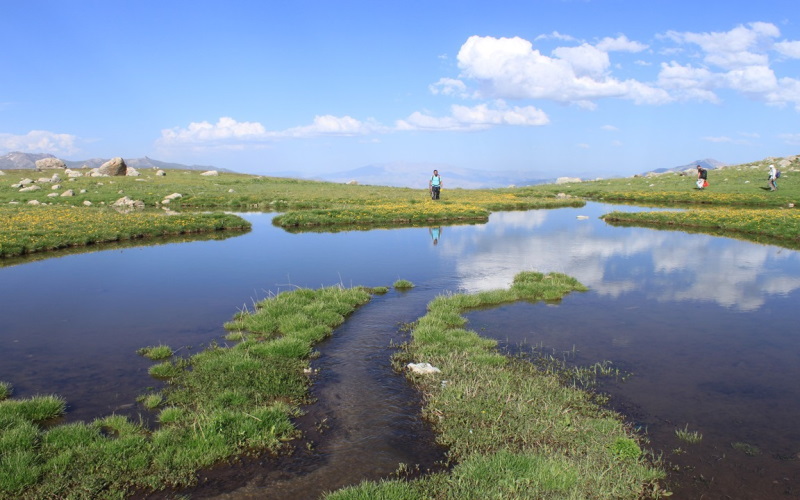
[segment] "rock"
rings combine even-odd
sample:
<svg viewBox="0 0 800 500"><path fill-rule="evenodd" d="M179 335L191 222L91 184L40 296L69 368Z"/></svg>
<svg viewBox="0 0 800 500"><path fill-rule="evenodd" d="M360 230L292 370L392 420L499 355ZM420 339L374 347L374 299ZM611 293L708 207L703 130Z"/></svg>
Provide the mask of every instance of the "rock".
<svg viewBox="0 0 800 500"><path fill-rule="evenodd" d="M128 176L137 177L141 175L135 168L131 167L127 167L127 170L125 175Z"/></svg>
<svg viewBox="0 0 800 500"><path fill-rule="evenodd" d="M75 170L67 169L66 168L65 173L69 178L83 177L82 176L84 175L80 172Z"/></svg>
<svg viewBox="0 0 800 500"><path fill-rule="evenodd" d="M35 182L31 179L27 178L20 180L18 184L19 186L24 187L34 183Z"/></svg>
<svg viewBox="0 0 800 500"><path fill-rule="evenodd" d="M209 170L211 171L206 171L200 174L200 175L205 176L217 176L219 175L218 171L214 170Z"/></svg>
<svg viewBox="0 0 800 500"><path fill-rule="evenodd" d="M59 196L58 193L50 193L46 196L49 197L57 197Z"/></svg>
<svg viewBox="0 0 800 500"><path fill-rule="evenodd" d="M573 177L560 177L556 179L556 184L577 183L583 182L581 178Z"/></svg>
<svg viewBox="0 0 800 500"><path fill-rule="evenodd" d="M177 199L182 197L182 194L178 193L171 193L173 194L168 195L163 199L168 200L172 200Z"/></svg>
<svg viewBox="0 0 800 500"><path fill-rule="evenodd" d="M55 169L66 169L67 167L65 163L61 160L57 158L43 158L35 161L35 166L36 170Z"/></svg>
<svg viewBox="0 0 800 500"><path fill-rule="evenodd" d="M27 202L28 205L32 205L37 206L42 204L37 200L31 200Z"/></svg>
<svg viewBox="0 0 800 500"><path fill-rule="evenodd" d="M64 197L70 197L74 196L75 192L71 189L70 189L65 191L59 196Z"/></svg>
<svg viewBox="0 0 800 500"><path fill-rule="evenodd" d="M0 170L0 175L6 175L4 171Z"/></svg>
<svg viewBox="0 0 800 500"><path fill-rule="evenodd" d="M43 178L38 178L36 182L41 184L42 183L49 183L51 182L51 178L45 177Z"/></svg>
<svg viewBox="0 0 800 500"><path fill-rule="evenodd" d="M98 173L103 175L114 176L125 176L127 171L127 167L124 161L121 157L116 157L106 162L98 168Z"/></svg>
<svg viewBox="0 0 800 500"><path fill-rule="evenodd" d="M92 204L92 202L88 200L84 200L83 203L84 206L91 206Z"/></svg>
<svg viewBox="0 0 800 500"><path fill-rule="evenodd" d="M406 366L414 373L419 374L427 374L440 373L441 370L433 366L430 363L425 362L421 363L410 363Z"/></svg>
<svg viewBox="0 0 800 500"><path fill-rule="evenodd" d="M18 191L21 192L30 192L37 191L41 189L41 187L37 185L31 185L22 188Z"/></svg>
<svg viewBox="0 0 800 500"><path fill-rule="evenodd" d="M113 207L127 209L137 209L144 208L145 205L143 201L137 200L133 200L126 196L115 201L112 205Z"/></svg>
<svg viewBox="0 0 800 500"><path fill-rule="evenodd" d="M357 185L359 184L357 180L351 180L346 183L348 185Z"/></svg>
<svg viewBox="0 0 800 500"><path fill-rule="evenodd" d="M166 176L166 172L163 170L157 170L156 172L156 176Z"/></svg>
<svg viewBox="0 0 800 500"><path fill-rule="evenodd" d="M51 188L52 190L56 190L61 189L62 186L59 184L54 184Z"/></svg>

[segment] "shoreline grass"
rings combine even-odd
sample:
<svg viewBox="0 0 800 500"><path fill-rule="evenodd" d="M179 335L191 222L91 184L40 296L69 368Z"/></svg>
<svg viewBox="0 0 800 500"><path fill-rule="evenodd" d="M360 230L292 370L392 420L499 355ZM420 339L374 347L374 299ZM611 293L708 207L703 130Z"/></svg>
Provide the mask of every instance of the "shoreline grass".
<svg viewBox="0 0 800 500"><path fill-rule="evenodd" d="M326 337L355 309L370 299L370 293L364 288L329 287L316 290L301 289L282 293L258 303L254 311L237 313L225 328L241 333L241 341L231 347L215 345L190 357L161 362L169 384L158 393L146 394L139 398L143 411L153 411L160 425L153 429L118 415L99 418L89 423L79 422L60 425L48 425L65 410L65 402L56 396L39 396L24 400L7 399L0 401L0 498L38 499L43 498L124 498L136 492L149 492L192 485L199 470L241 455L281 451L298 432L291 420L307 398L308 376L305 372L313 345ZM11 384L3 383L8 396Z"/></svg>
<svg viewBox="0 0 800 500"><path fill-rule="evenodd" d="M54 206L47 205L30 207L0 207L0 224L5 228L0 235L0 258L5 258L75 247L91 246L96 244L176 235L223 231L247 231L252 226L249 222L233 214L215 213L194 213L169 215L159 212L143 212L139 211L123 214L109 208Z"/></svg>
<svg viewBox="0 0 800 500"><path fill-rule="evenodd" d="M466 321L462 314L471 308L492 306L520 300L557 300L569 292L587 289L569 276L556 273L546 274L529 272L516 275L512 288L469 295L462 294L439 296L429 304L427 314L418 321L412 332L412 339L396 357L398 367L410 361L430 363L442 371L434 375L408 375L424 394L423 414L434 426L441 443L448 447L453 468L447 472L435 473L412 481L392 480L365 483L327 494L327 500L439 498L446 499L470 498L569 499L599 498L616 499L656 498L669 495L659 483L666 475L639 446L640 439L616 413L598 407L587 392L563 385L557 377L538 370L533 364L498 353L495 342L463 328Z"/></svg>
<svg viewBox="0 0 800 500"><path fill-rule="evenodd" d="M632 225L671 229L680 228L701 232L731 236L759 242L768 237L772 243L797 248L800 244L800 211L787 209L745 209L717 208L715 209L698 209L680 212L670 211L648 212L621 212L617 211L606 214L600 218L613 225Z"/></svg>

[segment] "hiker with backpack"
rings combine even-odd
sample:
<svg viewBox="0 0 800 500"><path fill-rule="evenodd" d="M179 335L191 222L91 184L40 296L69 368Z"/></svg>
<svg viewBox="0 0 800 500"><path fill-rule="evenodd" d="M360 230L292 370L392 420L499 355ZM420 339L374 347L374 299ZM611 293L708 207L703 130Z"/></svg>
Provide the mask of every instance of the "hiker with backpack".
<svg viewBox="0 0 800 500"><path fill-rule="evenodd" d="M438 200L442 186L442 180L439 175L438 170L434 170L433 175L429 181L429 189L431 196L432 200Z"/></svg>
<svg viewBox="0 0 800 500"><path fill-rule="evenodd" d="M779 172L772 163L769 168L769 172L768 183L770 191L774 191L778 189L777 180L780 176L780 170Z"/></svg>
<svg viewBox="0 0 800 500"><path fill-rule="evenodd" d="M697 165L698 176L697 185L697 189L703 189L708 186L707 175L707 170L703 168L699 165Z"/></svg>

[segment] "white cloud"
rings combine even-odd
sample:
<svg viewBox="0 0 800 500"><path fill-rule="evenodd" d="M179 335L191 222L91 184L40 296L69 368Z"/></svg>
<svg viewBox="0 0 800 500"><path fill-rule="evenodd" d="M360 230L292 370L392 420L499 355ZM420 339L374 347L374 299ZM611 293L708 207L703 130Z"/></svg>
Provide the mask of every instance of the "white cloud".
<svg viewBox="0 0 800 500"><path fill-rule="evenodd" d="M772 44L772 39L780 35L779 29L771 23L755 22L746 26L739 26L727 32L689 33L669 32L666 36L679 43L686 43L698 45L705 53L704 62L726 69L730 69L755 65L765 65L769 62L765 52Z"/></svg>
<svg viewBox="0 0 800 500"><path fill-rule="evenodd" d="M625 35L621 35L616 38L605 37L596 45L597 49L606 52L610 52L615 51L637 53L645 50L649 47L644 44L629 40Z"/></svg>
<svg viewBox="0 0 800 500"><path fill-rule="evenodd" d="M526 99L549 99L566 103L576 103L584 107L591 108L590 102L603 97L629 98L637 103L658 104L667 102L671 99L665 91L634 80L620 81L610 76L608 53L588 44L572 47L557 48L553 52L554 57L547 56L534 49L531 42L518 37L510 38L500 38L472 36L464 43L458 54L459 67L464 77L476 80L482 85L478 95L491 98Z"/></svg>
<svg viewBox="0 0 800 500"><path fill-rule="evenodd" d="M314 117L313 124L295 127L281 131L269 131L259 122L239 122L229 117L222 117L214 125L206 121L190 123L186 128L177 127L163 130L158 142L162 146L173 146L184 145L202 148L235 149L264 146L276 140L288 138L304 138L322 136L350 136L363 135L383 130L379 125L360 121L349 116L337 117L330 115L323 115Z"/></svg>
<svg viewBox="0 0 800 500"><path fill-rule="evenodd" d="M774 45L776 51L783 55L791 58L800 59L800 41L794 41L790 42L779 42Z"/></svg>
<svg viewBox="0 0 800 500"><path fill-rule="evenodd" d="M601 126L601 129L607 131L615 132L619 130L617 127L609 124Z"/></svg>
<svg viewBox="0 0 800 500"><path fill-rule="evenodd" d="M507 107L503 101L497 101L494 108L484 104L471 107L457 105L451 106L451 115L444 117L436 117L420 112L413 113L407 119L397 121L397 130L446 130L457 131L480 130L501 125L528 126L546 125L550 120L544 112L532 106L518 107Z"/></svg>
<svg viewBox="0 0 800 500"><path fill-rule="evenodd" d="M69 155L78 152L79 148L76 145L77 137L70 134L62 134L39 130L33 130L24 135L17 135L0 133L0 149L11 151L19 151L31 153L43 153Z"/></svg>
<svg viewBox="0 0 800 500"><path fill-rule="evenodd" d="M428 87L431 93L435 95L441 94L442 95L456 95L465 96L467 87L462 81L450 78L442 78L438 81Z"/></svg>
<svg viewBox="0 0 800 500"><path fill-rule="evenodd" d="M780 134L779 137L781 139L787 144L792 145L800 145L800 133L789 133L785 134Z"/></svg>
<svg viewBox="0 0 800 500"><path fill-rule="evenodd" d="M382 127L374 123L368 122L363 122L349 116L337 117L331 115L315 116L313 123L310 125L292 128L277 134L279 136L291 137L296 138L333 135L338 136L349 136L366 135L375 132L381 131Z"/></svg>

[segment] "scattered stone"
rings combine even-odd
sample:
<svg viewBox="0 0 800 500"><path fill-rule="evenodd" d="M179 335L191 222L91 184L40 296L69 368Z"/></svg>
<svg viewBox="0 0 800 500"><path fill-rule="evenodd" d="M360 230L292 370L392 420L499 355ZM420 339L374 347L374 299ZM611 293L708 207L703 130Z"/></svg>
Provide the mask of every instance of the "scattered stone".
<svg viewBox="0 0 800 500"><path fill-rule="evenodd" d="M4 171L0 170L0 175L6 175Z"/></svg>
<svg viewBox="0 0 800 500"><path fill-rule="evenodd" d="M28 186L20 189L19 192L28 192L37 191L41 189L41 187L37 185L33 184Z"/></svg>
<svg viewBox="0 0 800 500"><path fill-rule="evenodd" d="M33 205L37 206L41 204L38 200L31 200L26 203L29 205Z"/></svg>
<svg viewBox="0 0 800 500"><path fill-rule="evenodd" d="M131 167L127 167L126 176L137 177L141 175L135 168Z"/></svg>
<svg viewBox="0 0 800 500"><path fill-rule="evenodd" d="M115 201L112 206L116 208L129 209L139 209L144 208L145 205L143 201L139 200L133 200L126 196Z"/></svg>
<svg viewBox="0 0 800 500"><path fill-rule="evenodd" d="M427 374L440 373L441 370L433 366L430 363L425 362L421 363L410 363L406 366L414 373L419 374Z"/></svg>
<svg viewBox="0 0 800 500"><path fill-rule="evenodd" d="M59 196L64 197L71 197L75 195L74 190L70 189L65 191Z"/></svg>
<svg viewBox="0 0 800 500"><path fill-rule="evenodd" d="M232 188L228 190L229 193L233 193L235 192L234 189L232 189Z"/></svg>
<svg viewBox="0 0 800 500"><path fill-rule="evenodd" d="M55 169L67 169L66 163L61 160L57 158L44 158L42 159L36 160L35 165L36 170Z"/></svg>
<svg viewBox="0 0 800 500"><path fill-rule="evenodd" d="M581 178L573 177L560 177L556 179L556 184L577 183L583 182Z"/></svg>
<svg viewBox="0 0 800 500"><path fill-rule="evenodd" d="M103 175L114 176L125 176L127 171L127 167L124 161L121 157L116 157L106 162L98 168L98 173Z"/></svg>
<svg viewBox="0 0 800 500"><path fill-rule="evenodd" d="M92 202L88 200L84 200L83 203L84 206L91 206L92 204Z"/></svg>
<svg viewBox="0 0 800 500"><path fill-rule="evenodd" d="M205 176L217 176L219 175L218 171L214 170L209 170L211 171L206 171L200 174L200 175Z"/></svg>
<svg viewBox="0 0 800 500"><path fill-rule="evenodd" d="M62 186L59 184L54 184L51 188L52 190L56 190L61 189Z"/></svg>
<svg viewBox="0 0 800 500"><path fill-rule="evenodd" d="M60 195L57 193L50 193L46 196L49 197L57 197Z"/></svg>
<svg viewBox="0 0 800 500"><path fill-rule="evenodd" d="M357 185L359 184L357 180L351 180L346 183L348 185Z"/></svg>
<svg viewBox="0 0 800 500"><path fill-rule="evenodd" d="M65 173L69 178L83 177L82 176L84 175L80 172L75 170L67 169L66 168Z"/></svg>
<svg viewBox="0 0 800 500"><path fill-rule="evenodd" d="M156 172L156 176L166 176L166 172L163 170L157 170Z"/></svg>
<svg viewBox="0 0 800 500"><path fill-rule="evenodd" d="M172 200L177 199L182 197L182 194L178 193L171 193L173 194L168 195L163 199L168 200Z"/></svg>

